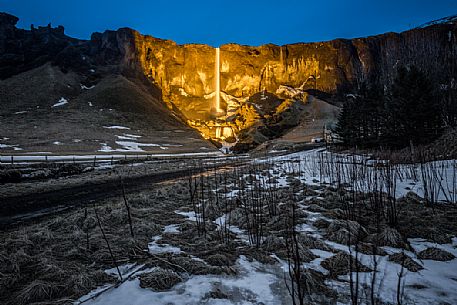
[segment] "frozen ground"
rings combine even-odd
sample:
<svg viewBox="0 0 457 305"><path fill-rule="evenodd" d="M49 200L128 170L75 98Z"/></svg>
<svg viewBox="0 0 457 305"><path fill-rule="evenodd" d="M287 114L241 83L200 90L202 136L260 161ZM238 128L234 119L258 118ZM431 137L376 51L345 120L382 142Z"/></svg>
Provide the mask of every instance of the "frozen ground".
<svg viewBox="0 0 457 305"><path fill-rule="evenodd" d="M123 281L117 284L102 282L77 295L73 304L217 304L292 304L286 285L288 278L288 260L283 243L288 204L293 189L299 220L293 229L301 236L306 257L300 266L312 276L319 274L314 280L324 285L311 293L312 304L350 304L348 272L335 275L327 262L344 253L356 257L355 249L332 237L334 227L344 231L344 208L336 198L338 184L349 192L355 188L360 191L365 190L364 177L373 177L375 171L385 174L387 169L383 161L374 161L366 157L331 154L322 150L313 150L247 162L234 159L235 165L228 170L219 172L211 169L215 159L205 157L209 171L204 174L192 176L197 185L197 202L189 202L189 178L148 185L147 190L138 194L127 193L127 200L131 206L135 239L143 238L144 243L132 244L122 198L110 205L102 204L97 207L117 258ZM404 253L423 269L415 272L404 269L401 285L403 305L456 304L457 300L457 229L452 219L456 213L437 207L435 219L444 223L420 222L421 218L432 216L421 212L420 198L415 204L398 200L399 204L409 204L406 208L400 207L413 222L405 221L396 228L403 233L405 246L379 246L379 255L356 253L361 264L373 268L376 260L375 296L387 304L396 304L400 263L389 258L391 254ZM265 201L273 191L277 210L282 212L265 219L259 249L254 245L250 219L245 219L260 187ZM396 165L388 171L398 181L395 193L398 198L412 190L419 192L424 183L419 165ZM142 277L158 268L173 270L181 280L168 288L160 290L142 284ZM103 269L105 274L119 280L119 275L106 251L96 224L89 233L90 240L98 233L97 250L104 254ZM449 182L453 161L441 161L431 166L449 179L438 180L444 195L437 198L443 201L451 197ZM70 224L46 225L46 229L73 227L70 240L82 246L86 243L85 227L78 228L80 220L69 220ZM374 272L359 273L361 305L369 303L369 294ZM420 258L420 251L438 247L454 257L444 261ZM146 164L134 163L118 169L118 173L148 170ZM203 207L207 217L205 236L197 228L201 224ZM434 241L433 235L427 235L426 230L453 237ZM128 141L140 139L133 134L121 134ZM342 172L330 171L330 165L339 165ZM81 220L84 210L70 214ZM368 238L374 229L368 222L366 226ZM81 246L74 250L84 256L88 254ZM253 211L254 215L265 217L266 213ZM174 163L175 168L183 168L184 163ZM404 229L424 225L416 231ZM225 235L230 240L227 244L220 239ZM171 163L164 162L163 169L169 169ZM48 233L49 238L55 238L57 233ZM348 177L357 177L354 182ZM206 188L199 193L202 185ZM131 256L132 246L135 254Z"/></svg>
<svg viewBox="0 0 457 305"><path fill-rule="evenodd" d="M395 195L398 199L411 191L422 197L425 197L425 189L434 193L427 196L433 196L436 201L456 202L457 196L457 160L448 160L429 162L422 164L397 164L387 167L388 162L384 160L373 160L368 156L340 154L332 153L323 149L316 149L272 158L271 160L263 160L258 162L273 162L274 166L270 172L287 173L297 173L302 182L309 185L318 185L322 183L335 186L346 185L350 188L364 192L370 189L370 181L377 177L381 187L385 192L388 186L385 181L391 177L394 181ZM284 177L278 176L277 178L282 179L280 185L285 185Z"/></svg>
<svg viewBox="0 0 457 305"><path fill-rule="evenodd" d="M90 304L259 304L292 304L284 288L284 277L288 269L288 262L274 254L270 256L277 262L272 264L264 264L240 255L234 267L237 271L237 275L185 275L182 283L176 285L168 291L157 292L147 288L141 288L139 278L134 276L116 288L111 289L85 303ZM386 246L379 248L385 251L386 255L371 255L356 253L361 263L373 269L376 263L375 296L387 304L397 304L398 275L402 269L400 264L389 260L389 254L404 252L424 268L417 272L410 272L404 268L401 284L403 304L457 304L457 258L448 261L420 260L416 254L428 248L440 248L457 257L457 237L453 237L451 243L440 244L419 238L409 239L410 250ZM369 171L384 170L375 166L367 158L348 156L321 156L328 153L319 149L274 158L273 160L264 160L259 162L271 162L272 166L267 176L263 174L256 175L256 179L268 183L272 177L276 178L278 187L286 189L290 187L288 175L293 174L304 183L314 186L316 195L300 197L299 208L306 216L305 221L297 225L296 230L302 234L310 236L326 244L328 249L309 248L315 258L301 265L306 269L312 269L325 275L332 271L321 266L323 261L331 258L339 252L347 253L355 257L354 248L328 239L324 230L317 228L314 224L319 221L333 222L334 220L323 213L310 209L317 200L325 200L321 195L323 189L321 181L326 185L335 183L335 176L319 175L319 168L323 168L322 162L334 162L335 158L343 164L352 164L357 161L356 167L366 167ZM422 182L418 165L398 165L394 170L397 181L396 196L400 197L412 190L423 196ZM349 275L341 275L336 278L326 280L325 284L339 294L334 304L351 304L349 297ZM149 253L174 255L186 253L180 248L161 241L161 235L152 237L149 247ZM373 271L359 273L362 298L368 299L369 288L373 282ZM226 228L242 243L249 244L249 238L246 231L230 223ZM455 165L454 161L441 161L437 163L445 177L451 177ZM184 216L186 221L195 222L201 216L192 211L177 210L173 213ZM162 234L181 234L180 224L172 224L164 227ZM220 229L230 220L230 215L224 213L212 222ZM226 298L220 299L210 297L210 292L216 288L230 296ZM451 190L450 186L441 190L444 194L438 198L443 201L451 195L444 192ZM236 198L239 192L230 189L225 196L229 198ZM83 297L78 301L83 301L99 292L95 290L88 295ZM343 184L349 182L342 179L339 183ZM450 181L444 178L440 184ZM244 175L246 180L250 175Z"/></svg>
<svg viewBox="0 0 457 305"><path fill-rule="evenodd" d="M183 304L211 304L215 305L234 304L262 304L269 305L284 304L280 296L276 294L275 288L275 284L280 285L282 280L282 274L276 269L271 266L267 266L255 261L250 262L242 255L238 260L235 266L239 275L237 276L227 276L199 275L190 277L184 282L175 286L170 291L158 292L141 288L139 280L135 278L127 281L118 287L110 290L104 293L97 298L86 302L84 304L140 305L146 305L155 304L160 305ZM207 296L215 287L230 294L234 301L229 301L226 299L215 299ZM89 294L73 304L79 304L92 295L96 294L98 289Z"/></svg>

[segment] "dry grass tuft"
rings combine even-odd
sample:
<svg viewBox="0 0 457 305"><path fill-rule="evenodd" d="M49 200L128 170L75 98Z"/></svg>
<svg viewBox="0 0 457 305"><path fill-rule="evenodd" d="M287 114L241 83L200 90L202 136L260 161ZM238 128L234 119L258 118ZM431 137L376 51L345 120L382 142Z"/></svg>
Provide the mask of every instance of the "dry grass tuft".
<svg viewBox="0 0 457 305"><path fill-rule="evenodd" d="M3 262L0 266L0 304L28 304L37 303L50 304L60 299L77 298L102 284L113 282L114 278L107 275L102 270L113 267L113 262L99 228L92 208L87 208L52 217L46 220L7 232L0 233L0 257ZM102 223L116 259L119 264L127 262L132 259L146 257L145 250L152 235L160 233L161 227L153 222L152 218L134 218L135 239L131 238L124 206L121 201L107 202L103 207L97 207Z"/></svg>
<svg viewBox="0 0 457 305"><path fill-rule="evenodd" d="M329 240L342 244L353 244L365 238L368 234L365 228L361 226L358 222L352 221L347 221L338 220L331 222L327 229L327 236Z"/></svg>
<svg viewBox="0 0 457 305"><path fill-rule="evenodd" d="M422 259L440 261L448 261L452 260L456 258L453 254L441 249L434 247L432 248L428 248L418 253L418 258Z"/></svg>
<svg viewBox="0 0 457 305"><path fill-rule="evenodd" d="M31 282L22 289L20 293L16 295L15 301L17 305L25 305L37 302L40 302L54 298L60 295L62 290L66 289L63 284L51 283L45 281L39 280L34 280Z"/></svg>
<svg viewBox="0 0 457 305"><path fill-rule="evenodd" d="M232 264L232 260L225 255L223 254L215 254L208 256L205 260L207 263L213 266L229 266Z"/></svg>
<svg viewBox="0 0 457 305"><path fill-rule="evenodd" d="M170 290L174 286L182 281L182 278L175 272L171 270L159 268L157 268L151 272L140 275L140 287L145 288L149 288L155 291L163 291Z"/></svg>
<svg viewBox="0 0 457 305"><path fill-rule="evenodd" d="M405 268L411 272L417 272L423 269L423 267L418 263L410 257L402 252L400 252L390 255L389 254L388 260L396 263L401 265Z"/></svg>
<svg viewBox="0 0 457 305"><path fill-rule="evenodd" d="M403 248L405 245L402 235L396 230L392 228L388 227L385 227L378 236L377 244L380 246L386 246L399 248Z"/></svg>
<svg viewBox="0 0 457 305"><path fill-rule="evenodd" d="M321 266L329 271L331 277L336 277L342 275L348 274L351 270L351 263L352 265L352 271L355 272L357 267L360 272L369 272L371 269L364 265L348 254L343 252L339 252L333 256L326 259L322 261Z"/></svg>

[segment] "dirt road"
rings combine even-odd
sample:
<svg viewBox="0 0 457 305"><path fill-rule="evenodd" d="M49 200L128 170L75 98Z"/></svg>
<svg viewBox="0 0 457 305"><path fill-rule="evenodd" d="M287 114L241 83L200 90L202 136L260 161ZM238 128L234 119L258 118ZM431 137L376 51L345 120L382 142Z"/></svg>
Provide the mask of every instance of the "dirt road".
<svg viewBox="0 0 457 305"><path fill-rule="evenodd" d="M90 180L80 184L49 191L37 192L18 196L0 197L0 229L5 229L5 227L31 220L72 208L86 205L104 199L122 196L122 186L119 177L113 177L103 181L91 182ZM189 175L190 170L188 168L176 170L156 172L128 178L124 178L124 187L127 194L142 190L151 184L163 182L185 177ZM192 173L196 174L213 171L214 167L210 168L206 167L197 167L192 169ZM219 169L230 169L233 165L228 164L221 164L215 166Z"/></svg>

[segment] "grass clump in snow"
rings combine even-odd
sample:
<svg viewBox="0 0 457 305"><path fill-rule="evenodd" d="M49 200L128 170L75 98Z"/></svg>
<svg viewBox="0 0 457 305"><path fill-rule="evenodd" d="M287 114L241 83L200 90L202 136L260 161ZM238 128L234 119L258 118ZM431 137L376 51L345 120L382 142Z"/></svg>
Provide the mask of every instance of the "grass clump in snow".
<svg viewBox="0 0 457 305"><path fill-rule="evenodd" d="M388 260L396 263L401 265L405 268L411 272L417 272L423 269L423 267L418 263L410 257L402 252L400 252L390 255L389 254Z"/></svg>
<svg viewBox="0 0 457 305"><path fill-rule="evenodd" d="M169 290L178 283L182 282L182 278L175 272L171 270L161 268L157 268L152 271L141 275L140 276L140 287L145 288L149 288L155 291L164 291Z"/></svg>
<svg viewBox="0 0 457 305"><path fill-rule="evenodd" d="M353 244L361 240L367 236L367 232L365 228L361 226L358 222L347 220L343 221L337 220L332 222L327 229L327 236L329 240L342 244Z"/></svg>
<svg viewBox="0 0 457 305"><path fill-rule="evenodd" d="M419 259L429 260L444 261L448 261L452 260L456 258L453 254L441 249L434 247L432 248L428 248L418 253L418 255L417 255Z"/></svg>
<svg viewBox="0 0 457 305"><path fill-rule="evenodd" d="M359 272L369 272L371 269L364 265L348 254L344 252L340 252L335 255L326 259L321 262L321 266L329 271L331 277L336 277L342 275L348 274L350 271L355 272L358 268Z"/></svg>

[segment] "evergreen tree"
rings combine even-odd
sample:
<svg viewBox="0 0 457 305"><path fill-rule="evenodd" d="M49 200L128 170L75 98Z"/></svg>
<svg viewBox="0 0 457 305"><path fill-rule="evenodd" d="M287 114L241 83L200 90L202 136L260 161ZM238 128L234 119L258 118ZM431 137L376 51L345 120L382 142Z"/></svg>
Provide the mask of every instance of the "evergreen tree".
<svg viewBox="0 0 457 305"><path fill-rule="evenodd" d="M435 93L434 87L424 74L414 67L407 69L403 67L398 69L398 73L391 90L391 95L386 104L386 119L385 142L388 146L403 147L412 143L416 144L427 143L438 137L440 135L442 124L441 114L438 99Z"/></svg>
<svg viewBox="0 0 457 305"><path fill-rule="evenodd" d="M387 146L400 148L413 144L421 144L431 142L441 134L443 125L443 112L446 116L446 123L452 126L457 121L456 111L454 105L454 99L452 95L448 95L446 101L441 103L432 82L420 71L413 67L409 69L401 67L391 88L390 95L386 98L384 90L378 86L369 87L362 85L355 96L350 98L346 97L346 101L343 105L335 131L339 134L345 144L349 146L357 145L363 147Z"/></svg>
<svg viewBox="0 0 457 305"><path fill-rule="evenodd" d="M457 85L455 85L453 81L451 84L443 93L441 98L442 104L441 102L443 121L445 126L448 127L453 127L453 128L457 127Z"/></svg>
<svg viewBox="0 0 457 305"><path fill-rule="evenodd" d="M338 118L338 121L336 125L335 131L340 137L345 144L350 146L355 145L357 141L356 136L355 119L354 121L355 115L355 98L348 98L343 102L343 106Z"/></svg>
<svg viewBox="0 0 457 305"><path fill-rule="evenodd" d="M363 83L355 95L347 96L338 120L335 131L339 134L345 144L351 146L371 147L379 145L382 133L382 129L384 125L383 113L384 107L384 97L382 89L376 86L369 88Z"/></svg>
<svg viewBox="0 0 457 305"><path fill-rule="evenodd" d="M385 124L384 123L384 102L385 102L383 89L378 86L374 85L369 88L362 88L362 92L360 93L359 112L362 115L363 119L361 127L363 130L363 135L361 139L363 146L370 147L379 146Z"/></svg>

